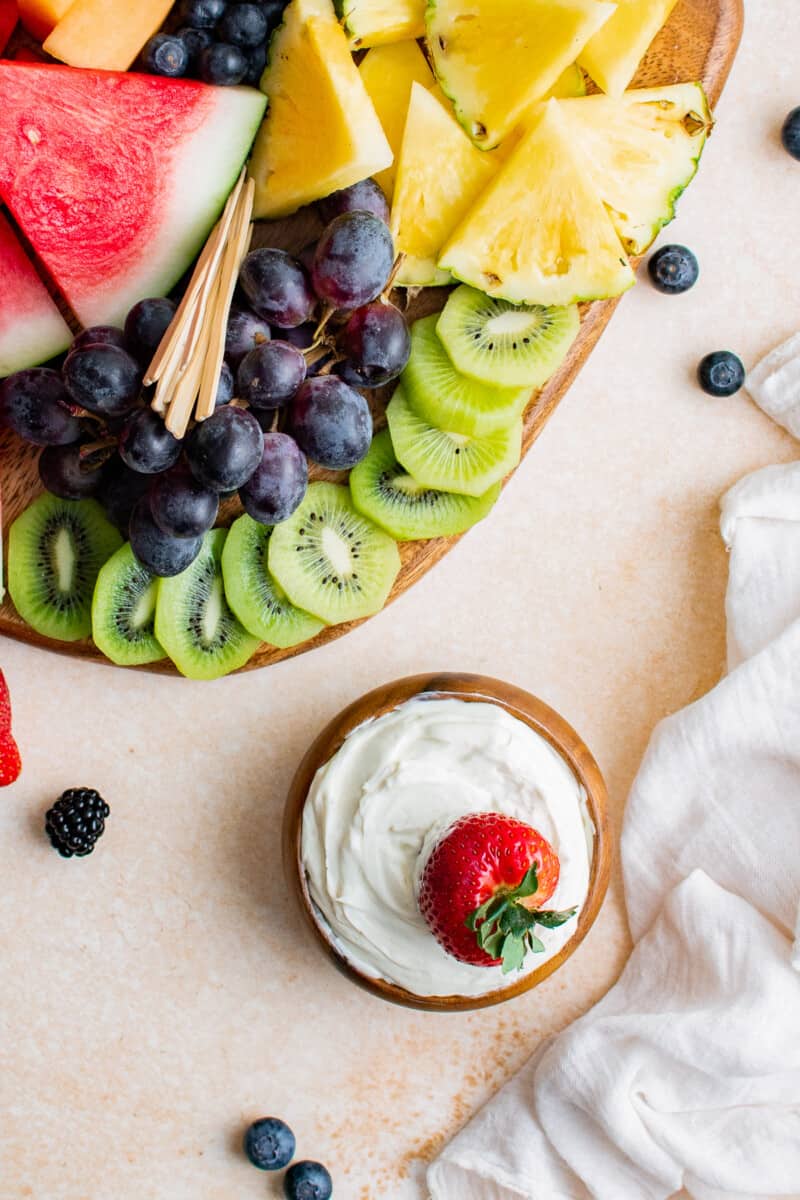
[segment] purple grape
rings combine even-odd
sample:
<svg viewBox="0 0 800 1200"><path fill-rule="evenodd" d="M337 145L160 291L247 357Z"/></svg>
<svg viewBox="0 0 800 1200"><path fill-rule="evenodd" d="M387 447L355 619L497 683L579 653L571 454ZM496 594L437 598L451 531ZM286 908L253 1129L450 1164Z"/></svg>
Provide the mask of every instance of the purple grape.
<svg viewBox="0 0 800 1200"><path fill-rule="evenodd" d="M69 445L44 447L38 461L39 477L45 489L60 498L70 500L78 500L95 496L100 490L107 475L107 463L91 466L88 461L81 462L80 453L82 443L77 442Z"/></svg>
<svg viewBox="0 0 800 1200"><path fill-rule="evenodd" d="M129 311L125 324L125 342L127 350L144 366L149 365L174 317L177 306L173 301L167 298L150 298L141 300Z"/></svg>
<svg viewBox="0 0 800 1200"><path fill-rule="evenodd" d="M370 388L384 385L397 377L407 364L411 349L411 341L405 317L398 308L381 300L354 311L340 335L338 346L347 357L337 368L337 373L347 382L355 386Z"/></svg>
<svg viewBox="0 0 800 1200"><path fill-rule="evenodd" d="M150 483L150 477L130 470L117 456L108 466L97 498L103 507L109 520L126 536L133 508L146 492Z"/></svg>
<svg viewBox="0 0 800 1200"><path fill-rule="evenodd" d="M286 519L296 510L306 493L308 482L307 460L293 439L285 434L277 432L265 434L262 460L250 480L239 492L240 499L247 513L255 520L266 525L274 525Z"/></svg>
<svg viewBox="0 0 800 1200"><path fill-rule="evenodd" d="M220 372L215 400L215 408L229 404L234 397L235 387L233 372L227 363L223 361Z"/></svg>
<svg viewBox="0 0 800 1200"><path fill-rule="evenodd" d="M126 351L112 344L92 344L71 352L64 363L63 374L66 388L74 403L90 412L103 416L116 416L126 414L137 404L140 394L142 376L140 367Z"/></svg>
<svg viewBox="0 0 800 1200"><path fill-rule="evenodd" d="M84 330L74 338L70 348L70 353L76 350L81 349L89 345L100 344L110 344L125 349L125 336L123 330L115 326L101 325L90 327Z"/></svg>
<svg viewBox="0 0 800 1200"><path fill-rule="evenodd" d="M292 328L309 320L316 305L316 300L307 274L298 261L284 251L272 248L260 248L250 252L243 261L240 273L240 283L253 310L272 325L281 328Z"/></svg>
<svg viewBox="0 0 800 1200"><path fill-rule="evenodd" d="M81 437L81 425L70 409L70 400L59 373L49 368L32 368L10 375L0 383L0 424L4 424L25 441L42 446L72 444Z"/></svg>
<svg viewBox="0 0 800 1200"><path fill-rule="evenodd" d="M318 203L318 211L323 222L327 224L346 212L361 211L370 213L388 225L390 214L390 208L383 191L374 179L368 178L349 187L333 193Z"/></svg>
<svg viewBox="0 0 800 1200"><path fill-rule="evenodd" d="M348 212L338 217L325 229L317 247L312 277L314 289L321 300L337 309L351 309L360 307L376 299L384 289L391 273L394 257L392 237L386 225L376 217L366 212Z"/></svg>
<svg viewBox="0 0 800 1200"><path fill-rule="evenodd" d="M129 537L132 551L139 562L153 574L162 578L175 576L188 568L200 552L203 540L202 536L178 539L164 533L153 520L148 496L143 496L137 503L130 518Z"/></svg>
<svg viewBox="0 0 800 1200"><path fill-rule="evenodd" d="M260 345L270 340L271 334L269 325L262 318L247 310L232 308L228 320L225 347L225 358L235 370L246 354Z"/></svg>
<svg viewBox="0 0 800 1200"><path fill-rule="evenodd" d="M283 340L301 350L307 350L313 345L316 339L316 325L313 321L291 330L283 331ZM306 373L308 377L316 376L331 360L334 356L334 352L321 345L318 352L306 361Z"/></svg>
<svg viewBox="0 0 800 1200"><path fill-rule="evenodd" d="M200 483L218 493L235 491L246 483L260 462L263 451L263 433L255 417L244 409L226 406L218 409L206 420L195 425L186 442L186 455L193 474Z"/></svg>
<svg viewBox="0 0 800 1200"><path fill-rule="evenodd" d="M237 385L239 396L254 408L273 409L284 406L295 396L306 376L306 363L302 352L285 341L275 340L258 347L247 354L240 365L237 374Z"/></svg>
<svg viewBox="0 0 800 1200"><path fill-rule="evenodd" d="M130 468L143 474L154 475L167 470L176 463L181 453L182 443L167 429L163 418L151 409L146 408L134 413L126 422L120 434L118 452L124 463Z"/></svg>
<svg viewBox="0 0 800 1200"><path fill-rule="evenodd" d="M308 380L303 384L290 409L290 430L301 448L309 458L321 466L337 470L349 469L362 460L370 448L373 429L369 405L363 396L337 377L319 376Z"/></svg>
<svg viewBox="0 0 800 1200"><path fill-rule="evenodd" d="M161 475L154 481L149 494L151 514L155 522L164 533L179 538L199 536L214 526L220 505L218 495L198 482L187 467L180 465Z"/></svg>

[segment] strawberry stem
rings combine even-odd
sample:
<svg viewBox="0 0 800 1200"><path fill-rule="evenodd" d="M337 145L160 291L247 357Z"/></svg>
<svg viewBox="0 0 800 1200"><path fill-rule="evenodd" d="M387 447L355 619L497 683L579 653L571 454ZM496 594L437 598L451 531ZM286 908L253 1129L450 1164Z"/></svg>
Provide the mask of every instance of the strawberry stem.
<svg viewBox="0 0 800 1200"><path fill-rule="evenodd" d="M504 974L520 969L528 952L543 953L547 947L534 932L537 925L549 929L557 929L575 916L578 907L567 910L531 910L519 902L536 893L538 886L537 871L534 863L516 888L499 890L483 904L470 913L464 924L475 933L478 944L491 958L501 960Z"/></svg>

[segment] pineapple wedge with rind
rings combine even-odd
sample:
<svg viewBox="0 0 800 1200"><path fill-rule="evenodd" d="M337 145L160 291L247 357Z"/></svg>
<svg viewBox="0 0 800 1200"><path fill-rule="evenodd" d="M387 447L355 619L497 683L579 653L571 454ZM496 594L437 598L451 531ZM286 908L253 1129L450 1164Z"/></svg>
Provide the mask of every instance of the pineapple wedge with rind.
<svg viewBox="0 0 800 1200"><path fill-rule="evenodd" d="M377 46L367 52L359 66L359 71L395 157L394 163L374 177L391 203L393 195L397 166L413 84L417 83L426 88L433 88L435 80L426 59L418 43L413 39L388 45Z"/></svg>
<svg viewBox="0 0 800 1200"><path fill-rule="evenodd" d="M450 282L449 272L437 269L437 260L444 243L494 176L496 165L493 158L475 147L454 118L431 92L414 82L400 154L390 224L396 251L405 255L395 281L398 286L435 286Z"/></svg>
<svg viewBox="0 0 800 1200"><path fill-rule="evenodd" d="M599 94L579 99L566 99L558 102L586 159L593 184L603 200L627 253L638 256L648 248L663 226L673 219L678 199L695 174L713 119L701 84L687 83L656 89L631 90L618 99Z"/></svg>
<svg viewBox="0 0 800 1200"><path fill-rule="evenodd" d="M610 95L619 96L628 88L647 49L672 12L677 0L617 0L617 10L607 23L592 37L578 56L580 64L603 91Z"/></svg>
<svg viewBox="0 0 800 1200"><path fill-rule="evenodd" d="M557 99L544 103L539 121L535 123L446 245L439 259L439 267L487 294L518 303L561 305L618 296L634 283L633 271L606 209L596 191L588 169Z"/></svg>
<svg viewBox="0 0 800 1200"><path fill-rule="evenodd" d="M336 11L343 22L353 50L423 37L425 30L425 12L426 0L336 0Z"/></svg>
<svg viewBox="0 0 800 1200"><path fill-rule="evenodd" d="M452 99L457 116L471 138L483 149L494 149L515 126L534 101L544 98L587 43L615 11L615 5L604 0L429 0L427 12L427 39L436 74L444 92Z"/></svg>
<svg viewBox="0 0 800 1200"><path fill-rule="evenodd" d="M379 172L391 164L393 155L329 0L292 0L270 45L270 59L260 82L269 99L267 114L256 139L249 171L255 182L254 216L260 219L272 219L288 215L300 207Z"/></svg>

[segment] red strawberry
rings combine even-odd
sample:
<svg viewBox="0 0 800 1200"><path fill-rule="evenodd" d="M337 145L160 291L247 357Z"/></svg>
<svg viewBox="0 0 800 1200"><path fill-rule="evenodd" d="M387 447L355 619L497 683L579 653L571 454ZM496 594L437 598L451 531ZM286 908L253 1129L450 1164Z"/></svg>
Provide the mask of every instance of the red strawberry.
<svg viewBox="0 0 800 1200"><path fill-rule="evenodd" d="M576 908L563 912L543 911L539 906L551 897L558 883L561 864L552 846L532 827L511 817L489 812L460 817L443 835L434 848L423 871L419 895L419 909L443 949L462 962L487 967L502 964L504 973L520 968L528 950L541 953L545 948L534 932L535 925L553 929L575 916Z"/></svg>
<svg viewBox="0 0 800 1200"><path fill-rule="evenodd" d="M9 785L15 782L21 771L21 760L18 748L11 732L11 707L9 691L3 674L0 669L0 787Z"/></svg>

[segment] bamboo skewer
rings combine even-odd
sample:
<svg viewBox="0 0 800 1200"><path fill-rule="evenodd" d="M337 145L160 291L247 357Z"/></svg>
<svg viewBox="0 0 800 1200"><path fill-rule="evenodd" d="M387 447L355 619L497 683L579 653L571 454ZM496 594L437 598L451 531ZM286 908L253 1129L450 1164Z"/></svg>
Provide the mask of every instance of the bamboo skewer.
<svg viewBox="0 0 800 1200"><path fill-rule="evenodd" d="M213 414L223 359L227 321L240 266L250 244L254 185L243 171L226 204L222 214L197 261L193 275L174 317L145 375L145 384L157 384L152 408L165 418L167 430L183 439L193 415L200 421Z"/></svg>

